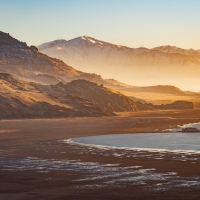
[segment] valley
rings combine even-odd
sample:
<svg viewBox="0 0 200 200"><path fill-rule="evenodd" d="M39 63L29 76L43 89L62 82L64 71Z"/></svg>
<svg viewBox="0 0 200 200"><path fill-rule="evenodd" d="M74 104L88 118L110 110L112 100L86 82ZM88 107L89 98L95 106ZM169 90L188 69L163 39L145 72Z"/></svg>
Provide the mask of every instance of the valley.
<svg viewBox="0 0 200 200"><path fill-rule="evenodd" d="M1 61L0 65L1 79L1 119L14 118L41 118L74 117L115 116L115 112L139 111L157 109L187 109L198 108L199 104L199 93L191 92L185 92L174 86L164 85L141 87L131 86L117 81L113 79L104 79L99 75L82 72L75 69L56 58L52 58L39 52L37 48L33 46L27 46L26 42L21 42L6 33L0 32L0 55ZM159 104L171 104L177 101L187 102L179 107L174 106L159 106ZM189 101L194 104L189 106ZM61 40L59 44L63 42Z"/></svg>

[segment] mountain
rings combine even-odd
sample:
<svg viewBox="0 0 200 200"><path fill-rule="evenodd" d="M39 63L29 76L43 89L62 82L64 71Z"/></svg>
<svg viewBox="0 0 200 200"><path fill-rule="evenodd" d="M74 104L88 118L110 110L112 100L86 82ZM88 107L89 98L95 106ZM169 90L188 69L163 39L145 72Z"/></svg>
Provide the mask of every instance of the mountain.
<svg viewBox="0 0 200 200"><path fill-rule="evenodd" d="M132 94L130 98L115 90L117 88L125 90L134 89L138 90L138 87L128 85L113 79L103 79L100 75L87 73L77 70L58 59L50 57L39 52L36 46L28 46L25 42L21 42L8 34L0 31L0 98L1 102L0 109L0 119L17 118L40 118L77 117L116 116L113 112L130 111L136 111L154 109L153 104L148 104L143 100L136 98ZM177 88L171 87L171 89L165 90L170 86L163 86L165 89L164 95L167 92L173 91L182 92ZM51 44L51 46L62 44L63 39ZM147 87L145 90L151 90L151 87ZM162 92L158 88L156 91ZM110 89L106 87L114 88L115 89Z"/></svg>
<svg viewBox="0 0 200 200"><path fill-rule="evenodd" d="M76 76L80 76L81 74L82 73L69 66L64 63L63 61L56 59L51 58L46 55L39 53L37 48L33 46L27 46L26 42L21 42L15 39L8 34L1 32L0 33L0 58L4 63L3 67L1 65L1 70L9 71L9 70L16 73L16 74L28 76L32 75L43 74L55 75L55 74L62 77L63 76L71 77Z"/></svg>
<svg viewBox="0 0 200 200"><path fill-rule="evenodd" d="M77 70L58 59L50 57L46 55L39 52L35 46L28 46L25 42L21 42L16 39L12 37L8 34L0 31L0 72L2 72L14 74L25 80L30 80L44 84L55 84L61 81L64 82L68 82L72 80L79 79L81 78L100 83L112 86L118 85L122 84L120 82L113 80L109 80L103 79L100 75L87 73ZM61 43L63 41L59 41L55 44Z"/></svg>
<svg viewBox="0 0 200 200"><path fill-rule="evenodd" d="M166 46L150 49L142 47L138 48L133 48L117 45L102 41L96 39L88 36L82 36L71 40L57 40L50 42L48 42L38 46L39 51L52 57L60 59L79 70L82 70L87 72L99 74L106 78L113 78L131 85L139 85L143 86L150 85L174 85L188 90L192 88L197 89L194 86L200 83L200 50L187 50L175 47Z"/></svg>
<svg viewBox="0 0 200 200"><path fill-rule="evenodd" d="M29 83L25 81L19 79L7 73L0 73L0 119L27 118L49 118L72 117L92 117L111 116L115 116L115 114L99 106L95 103L85 99L75 96L73 96L65 92L62 97L55 94L49 95L38 90L39 84L33 83Z"/></svg>
<svg viewBox="0 0 200 200"><path fill-rule="evenodd" d="M129 88L136 88L113 79L103 79L100 75L87 73L77 70L66 64L62 61L58 59L52 58L44 54L40 53L36 47L32 46L29 47L25 42L21 42L16 39L12 37L8 34L0 31L0 72L14 74L26 81L30 81L37 82L43 84L56 84L60 82L66 83L72 80L85 79L99 84L103 84L108 87L118 90ZM129 49L131 48L114 45L107 43L95 40L96 44L91 38L87 37L80 37L70 41L71 46L70 49L73 50L74 43L83 41L83 46L88 46L85 44L90 43L95 46L98 41L99 45L108 47L125 49ZM40 46L44 49L51 47L53 48L58 45L62 45L69 41L63 40L57 40L57 41ZM71 55L72 59L79 55L80 52L76 52ZM116 74L116 69L114 69L110 77L112 77ZM94 67L94 71L98 70L98 62ZM80 63L80 68L84 67L84 63ZM146 79L142 79L143 83L151 77ZM107 48L101 47L105 50ZM138 48L136 52L139 52ZM80 49L79 47L76 48ZM123 73L120 74L123 75Z"/></svg>

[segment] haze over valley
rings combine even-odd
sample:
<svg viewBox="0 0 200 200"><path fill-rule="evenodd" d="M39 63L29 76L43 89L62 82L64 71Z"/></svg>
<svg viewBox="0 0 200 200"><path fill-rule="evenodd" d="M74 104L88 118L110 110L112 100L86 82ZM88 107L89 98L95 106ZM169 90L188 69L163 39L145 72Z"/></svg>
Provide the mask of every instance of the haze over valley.
<svg viewBox="0 0 200 200"><path fill-rule="evenodd" d="M53 118L57 117L106 116L115 116L114 112L125 112L130 111L132 112L145 110L164 109L191 109L199 106L197 101L200 95L196 93L185 92L173 86L161 86L137 87L121 83L113 79L103 79L100 75L87 73L79 71L68 65L59 59L53 58L39 52L35 46L27 46L26 42L21 42L4 32L0 32L0 54L1 62L0 66L1 92L1 118L33 118L42 117ZM162 104L164 100L165 106L153 105L154 104ZM161 99L164 94L166 99ZM154 97L157 93L157 98ZM141 96L145 94L147 96ZM168 94L168 100L166 97Z"/></svg>
<svg viewBox="0 0 200 200"><path fill-rule="evenodd" d="M139 86L164 85L174 85L184 90L200 91L198 87L200 74L200 50L188 49L183 49L173 46L162 46L150 49L144 47L134 48L113 44L106 42L87 36L83 36L68 40L61 39L45 43L38 46L39 51L52 57L60 59L79 70L91 73L96 73L101 75L105 78L112 78L130 85Z"/></svg>

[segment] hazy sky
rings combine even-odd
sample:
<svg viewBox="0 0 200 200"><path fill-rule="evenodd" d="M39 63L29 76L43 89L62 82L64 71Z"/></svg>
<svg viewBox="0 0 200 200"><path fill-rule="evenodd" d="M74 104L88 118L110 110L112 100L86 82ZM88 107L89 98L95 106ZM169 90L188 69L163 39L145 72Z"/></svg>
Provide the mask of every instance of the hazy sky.
<svg viewBox="0 0 200 200"><path fill-rule="evenodd" d="M29 44L38 45L42 43L58 39L71 39L83 35L87 35L105 41L121 45L132 47L137 47L144 46L150 48L157 46L168 44L185 48L189 48L200 49L200 0L0 0L0 27L1 31L8 32L14 37Z"/></svg>

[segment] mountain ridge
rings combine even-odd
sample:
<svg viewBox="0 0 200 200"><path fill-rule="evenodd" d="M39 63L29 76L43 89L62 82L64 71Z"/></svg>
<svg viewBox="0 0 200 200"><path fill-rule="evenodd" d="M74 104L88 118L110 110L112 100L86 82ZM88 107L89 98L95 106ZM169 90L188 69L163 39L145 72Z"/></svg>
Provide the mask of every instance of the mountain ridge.
<svg viewBox="0 0 200 200"><path fill-rule="evenodd" d="M100 75L88 73L75 69L69 65L68 65L61 60L60 59L52 58L38 51L37 47L33 46L29 46L24 42L20 42L19 40L15 39L7 33L0 31L0 41L4 41L0 43L0 71L15 74L23 78L27 78L40 83L40 78L42 83L47 75L49 80L52 76L52 82L55 82L57 78L66 82L76 79L82 78L100 83L114 86L116 83L121 84L120 82L114 81L109 80L103 79ZM48 85L48 80L47 83Z"/></svg>
<svg viewBox="0 0 200 200"><path fill-rule="evenodd" d="M29 47L25 42L20 42L19 40L13 39L13 37L6 33L0 32L0 37L7 38L7 41L14 40L14 43L5 42L7 43L0 46L0 72L5 72L9 73L14 74L25 80L29 80L41 83L42 84L55 84L61 81L65 83L73 80L80 79L84 79L95 82L99 84L103 84L114 89L119 90L122 88L134 88L136 87L125 84L113 79L103 79L100 75L87 73L77 70L66 64L62 61L60 59L56 59L49 57L45 54L41 54L36 47L32 46ZM60 43L64 40L58 40L58 43ZM91 36L89 39L91 40Z"/></svg>
<svg viewBox="0 0 200 200"><path fill-rule="evenodd" d="M197 50L190 48L191 49L186 49L175 46L167 45L163 45L151 48L143 47L144 46L133 48L135 47L130 47L123 45L119 45L112 43L106 42L102 40L97 39L90 36L84 35L85 36L81 36L71 39L67 40L63 39L59 39L48 42L46 42L37 46L40 50L44 50L42 49L45 48L50 47L50 48L55 46L59 44L71 42L77 42L86 41L94 44L96 43L100 45L105 44L105 45L114 46L119 48L123 48L135 50L143 49L148 51L149 50L161 51L171 53L176 53L180 52L180 53L185 51L186 52L196 52L200 53L200 49L195 49ZM50 46L47 45L51 44L50 45Z"/></svg>
<svg viewBox="0 0 200 200"><path fill-rule="evenodd" d="M157 47L150 49L144 47L134 48L127 47L106 42L87 36L81 36L83 37L78 37L71 40L66 40L62 43L53 47L43 49L42 45L38 46L39 51L52 57L60 59L78 69L86 72L99 74L106 78L110 78L110 77L130 85L139 85L143 86L150 85L174 85L178 87L184 88L184 90L191 90L190 87L198 84L200 75L200 55L199 50L185 50L177 47L165 46ZM179 77L179 81L177 81L177 77Z"/></svg>
<svg viewBox="0 0 200 200"><path fill-rule="evenodd" d="M102 108L94 102L75 96L65 93L62 97L55 94L50 94L42 92L38 89L40 86L39 84L26 82L19 79L7 73L0 73L0 98L1 102L0 107L0 119L27 118L46 118L83 117L89 117L116 116L114 113Z"/></svg>

